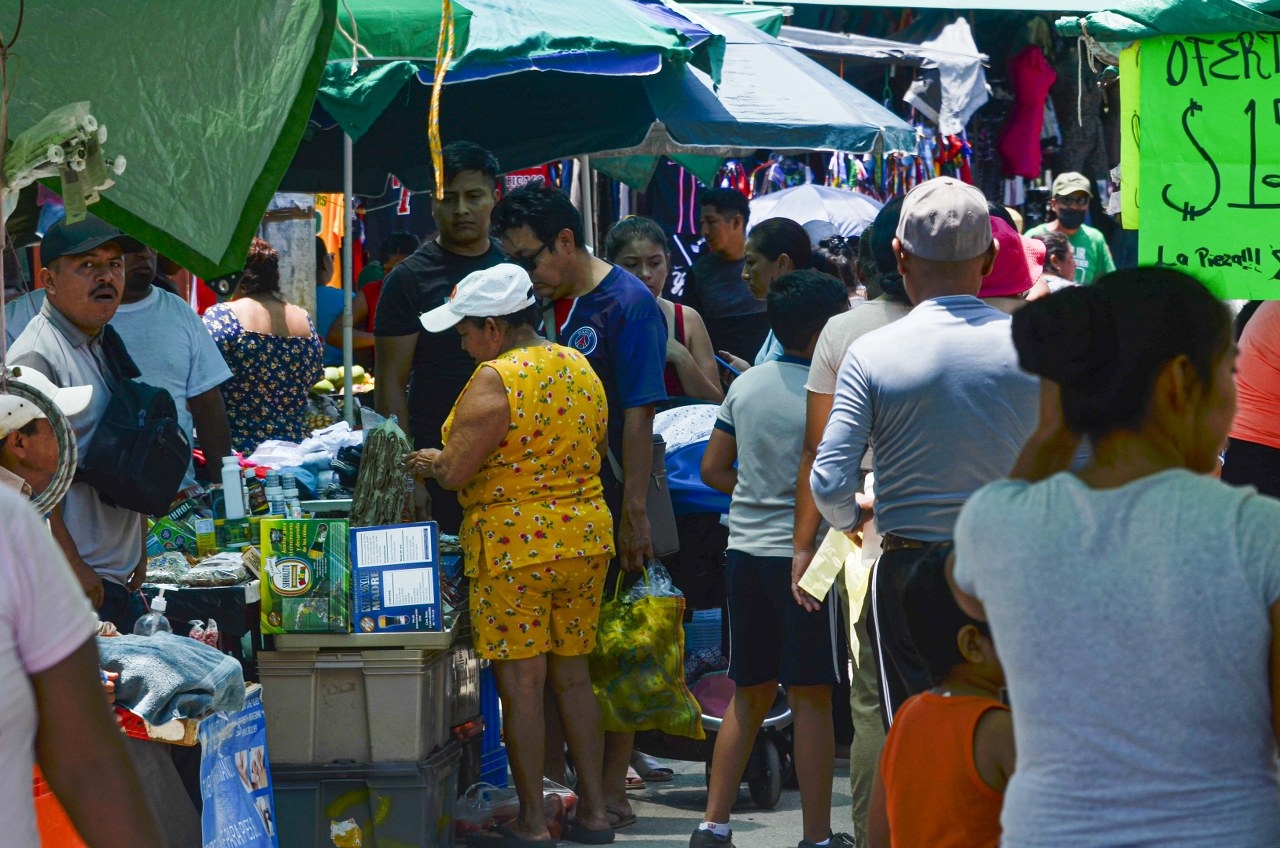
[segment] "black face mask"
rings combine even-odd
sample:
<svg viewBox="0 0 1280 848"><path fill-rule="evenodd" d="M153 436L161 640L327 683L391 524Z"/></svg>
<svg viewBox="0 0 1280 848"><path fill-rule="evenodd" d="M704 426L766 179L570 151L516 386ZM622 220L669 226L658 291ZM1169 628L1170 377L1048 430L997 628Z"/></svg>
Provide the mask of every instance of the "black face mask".
<svg viewBox="0 0 1280 848"><path fill-rule="evenodd" d="M1077 230L1083 225L1087 210L1071 208L1060 208L1057 211L1057 219L1064 229Z"/></svg>

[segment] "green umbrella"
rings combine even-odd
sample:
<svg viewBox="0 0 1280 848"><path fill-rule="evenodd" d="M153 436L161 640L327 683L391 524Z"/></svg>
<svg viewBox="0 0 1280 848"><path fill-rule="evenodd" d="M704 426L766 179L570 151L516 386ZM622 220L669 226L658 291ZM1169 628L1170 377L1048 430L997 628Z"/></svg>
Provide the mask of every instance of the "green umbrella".
<svg viewBox="0 0 1280 848"><path fill-rule="evenodd" d="M658 0L465 0L464 15L455 2L455 55L444 81L440 119L443 140L468 139L492 150L506 170L597 150L627 147L642 141L648 121L635 119L636 107L646 102L642 80L664 69L692 65L718 80L724 39L693 23ZM284 180L283 191L337 191L343 188L343 135L353 139L353 177L356 194L381 194L391 173L415 191L434 184L426 133L440 17L440 0L346 0L355 23L349 27L345 11L318 96L312 124ZM387 43L364 35L397 28L423 34L415 43ZM376 22L399 9L389 26ZM352 34L364 49L359 51L347 36ZM352 54L361 55L352 74Z"/></svg>
<svg viewBox="0 0 1280 848"><path fill-rule="evenodd" d="M1078 36L1087 32L1090 38L1105 42L1124 42L1164 35L1208 34L1275 30L1280 21L1275 13L1276 3L1265 0L1117 0L1113 3L1104 3L1104 11L1097 11L1082 18L1070 17L1057 20L1056 27L1063 35Z"/></svg>
<svg viewBox="0 0 1280 848"><path fill-rule="evenodd" d="M600 75L630 75L656 72L663 63L695 61L717 77L721 45L714 39L696 51L687 34L663 22L636 0L466 0L465 5L453 2L454 53L444 82L454 84L496 78L530 71ZM441 0L347 0L339 14L339 25L316 99L353 141L359 141L383 115L409 80L429 81L434 74L441 17ZM511 104L494 104L497 109Z"/></svg>
<svg viewBox="0 0 1280 848"><path fill-rule="evenodd" d="M106 154L127 159L127 169L90 209L204 277L213 277L240 269L248 246L303 134L332 39L337 0L69 0L29 3L8 67L13 89L9 107L9 136L16 137L54 110L72 102L89 101L92 114L109 129ZM16 23L15 3L0 10L0 29L8 37Z"/></svg>

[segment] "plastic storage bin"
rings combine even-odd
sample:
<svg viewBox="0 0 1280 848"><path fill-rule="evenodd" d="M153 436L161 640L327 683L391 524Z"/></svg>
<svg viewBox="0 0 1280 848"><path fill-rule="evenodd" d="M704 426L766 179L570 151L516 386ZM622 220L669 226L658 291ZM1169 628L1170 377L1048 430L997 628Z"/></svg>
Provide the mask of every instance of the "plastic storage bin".
<svg viewBox="0 0 1280 848"><path fill-rule="evenodd" d="M428 846L442 848L453 845L452 810L458 791L459 746L455 741L424 762L403 764L336 764L308 766L271 765L278 837L281 848L311 848L332 844L331 827L352 820L361 831L363 848L403 848L407 846Z"/></svg>
<svg viewBox="0 0 1280 848"><path fill-rule="evenodd" d="M452 728L481 716L479 670L479 663L470 642L470 637L466 636L456 642L451 650L451 678L448 725Z"/></svg>
<svg viewBox="0 0 1280 848"><path fill-rule="evenodd" d="M262 652L257 655L269 746L273 763L311 765L340 761L377 764L421 762L450 741L448 708L453 679L451 650L401 649L342 650L303 649Z"/></svg>

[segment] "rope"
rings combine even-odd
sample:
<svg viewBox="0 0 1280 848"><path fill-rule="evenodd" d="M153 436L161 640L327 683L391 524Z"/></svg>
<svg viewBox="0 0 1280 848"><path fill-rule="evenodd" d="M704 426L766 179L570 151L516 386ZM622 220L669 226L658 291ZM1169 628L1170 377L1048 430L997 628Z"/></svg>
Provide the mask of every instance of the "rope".
<svg viewBox="0 0 1280 848"><path fill-rule="evenodd" d="M350 75L354 76L358 68L359 53L363 53L366 58L373 58L372 54L358 42L358 23L346 0L342 0L342 5L346 11L352 27L352 33L348 33L343 26L340 17L336 22L337 29L341 35L352 43L352 55Z"/></svg>
<svg viewBox="0 0 1280 848"><path fill-rule="evenodd" d="M1083 90L1083 83L1084 53L1088 48L1083 35L1078 39L1077 84L1077 114L1078 126L1083 126L1082 106Z"/></svg>
<svg viewBox="0 0 1280 848"><path fill-rule="evenodd" d="M455 32L452 0L441 0L441 20L431 101L428 132L430 153L435 177L435 199L443 200L443 161L441 136L439 120L440 104L445 75L453 57L455 42Z"/></svg>

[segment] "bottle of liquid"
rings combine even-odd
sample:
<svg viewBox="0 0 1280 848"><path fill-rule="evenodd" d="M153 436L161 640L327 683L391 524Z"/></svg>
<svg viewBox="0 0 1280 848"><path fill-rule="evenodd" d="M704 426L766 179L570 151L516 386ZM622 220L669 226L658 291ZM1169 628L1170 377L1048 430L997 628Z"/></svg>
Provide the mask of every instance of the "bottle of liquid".
<svg viewBox="0 0 1280 848"><path fill-rule="evenodd" d="M243 495L242 476L235 456L222 457L222 466L221 475L226 519L243 519L246 513Z"/></svg>
<svg viewBox="0 0 1280 848"><path fill-rule="evenodd" d="M269 509L263 482L252 468L245 468L244 473L244 478L246 497L246 513L254 515L265 515Z"/></svg>
<svg viewBox="0 0 1280 848"><path fill-rule="evenodd" d="M318 529L316 536L309 549L308 556L313 560L317 562L321 561L324 556L324 546L327 538L328 524L321 524Z"/></svg>
<svg viewBox="0 0 1280 848"><path fill-rule="evenodd" d="M165 590L162 586L157 597L151 602L151 611L139 618L134 627L133 634L141 636L151 636L159 632L172 633L172 629L164 614L167 608L167 601L164 595Z"/></svg>
<svg viewBox="0 0 1280 848"><path fill-rule="evenodd" d="M266 476L264 491L268 502L268 514L274 516L286 516L284 496L278 473L271 469Z"/></svg>
<svg viewBox="0 0 1280 848"><path fill-rule="evenodd" d="M298 519L302 518L302 512L300 504L299 494L296 484L290 485L294 478L286 475L284 479L284 484L283 493L285 504L285 517L293 519Z"/></svg>

